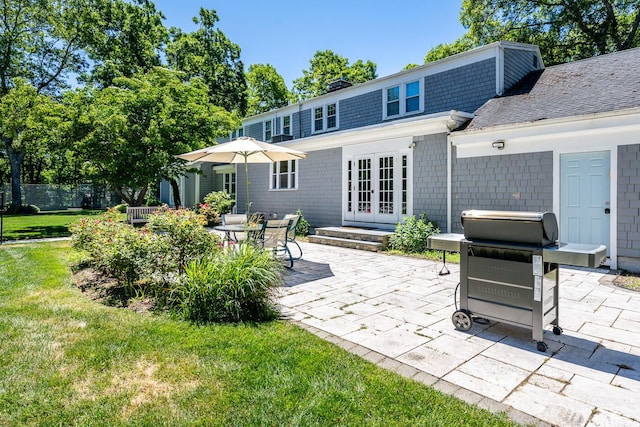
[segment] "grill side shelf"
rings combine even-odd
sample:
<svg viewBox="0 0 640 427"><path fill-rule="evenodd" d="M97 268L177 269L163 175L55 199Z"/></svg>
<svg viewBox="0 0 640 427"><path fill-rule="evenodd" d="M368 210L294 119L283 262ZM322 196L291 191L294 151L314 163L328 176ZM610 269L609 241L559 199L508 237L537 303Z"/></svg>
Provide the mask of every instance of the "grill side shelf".
<svg viewBox="0 0 640 427"><path fill-rule="evenodd" d="M558 245L544 248L543 253L544 261L560 264L592 268L596 268L602 264L606 258L606 246L602 245L583 244L573 243L559 243Z"/></svg>

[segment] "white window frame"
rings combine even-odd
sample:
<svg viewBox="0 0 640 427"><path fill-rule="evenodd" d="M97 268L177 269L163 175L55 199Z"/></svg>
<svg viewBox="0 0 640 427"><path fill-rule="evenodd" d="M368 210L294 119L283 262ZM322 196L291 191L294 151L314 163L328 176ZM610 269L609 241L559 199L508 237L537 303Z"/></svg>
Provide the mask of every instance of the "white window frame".
<svg viewBox="0 0 640 427"><path fill-rule="evenodd" d="M271 120L267 120L263 122L263 139L266 143L271 141L274 134L275 122L273 119ZM269 129L266 128L269 127Z"/></svg>
<svg viewBox="0 0 640 427"><path fill-rule="evenodd" d="M299 177L298 160L289 160L287 161L275 162L270 164L269 173L269 181L270 191L284 191L297 190L298 188ZM280 187L280 177L282 174L280 171L280 164L286 162L288 165L288 170L286 173L288 177L287 179L288 185L287 187ZM295 182L293 186L291 185L292 181Z"/></svg>
<svg viewBox="0 0 640 427"><path fill-rule="evenodd" d="M334 102L319 106L315 106L311 108L311 125L312 133L318 133L338 129L339 127L339 106L338 102ZM335 126L331 127L328 127L328 111L330 106L335 106L335 114L331 116L335 118ZM322 129L316 129L316 111L321 109L322 113Z"/></svg>
<svg viewBox="0 0 640 427"><path fill-rule="evenodd" d="M281 122L282 134L285 135L292 135L292 116L290 115L286 115L281 117ZM285 118L288 118L289 120L289 131L287 132L285 132L285 127L284 122Z"/></svg>
<svg viewBox="0 0 640 427"><path fill-rule="evenodd" d="M237 129L230 132L229 136L230 140L233 140L237 138L245 136L244 135L244 127L241 127Z"/></svg>
<svg viewBox="0 0 640 427"><path fill-rule="evenodd" d="M235 170L233 171L223 172L222 175L223 189L228 193L235 199L236 194L237 190L237 176ZM235 188L236 192L231 190Z"/></svg>
<svg viewBox="0 0 640 427"><path fill-rule="evenodd" d="M384 88L383 93L383 119L393 118L422 113L424 110L423 79L418 79L400 83ZM411 97L407 97L407 86L413 83L418 83L418 100L419 108L416 110L408 112L406 110L406 106L407 100ZM398 114L390 115L387 114L388 110L388 89L399 88L399 110Z"/></svg>

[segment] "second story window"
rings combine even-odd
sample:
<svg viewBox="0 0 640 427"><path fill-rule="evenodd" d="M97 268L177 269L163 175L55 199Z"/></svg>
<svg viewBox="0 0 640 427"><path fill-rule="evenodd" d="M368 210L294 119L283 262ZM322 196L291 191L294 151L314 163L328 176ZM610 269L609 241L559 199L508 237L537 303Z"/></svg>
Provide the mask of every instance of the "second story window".
<svg viewBox="0 0 640 427"><path fill-rule="evenodd" d="M282 134L287 135L292 135L291 130L291 116L283 116L282 121Z"/></svg>
<svg viewBox="0 0 640 427"><path fill-rule="evenodd" d="M384 93L385 97L385 107L384 118L395 117L415 113L422 111L422 106L421 85L419 80L387 88Z"/></svg>
<svg viewBox="0 0 640 427"><path fill-rule="evenodd" d="M318 107L313 108L313 132L319 132L338 128L337 111L337 104L333 103Z"/></svg>
<svg viewBox="0 0 640 427"><path fill-rule="evenodd" d="M233 140L240 137L244 136L244 128L242 127L238 129L231 132L230 139Z"/></svg>
<svg viewBox="0 0 640 427"><path fill-rule="evenodd" d="M272 121L270 120L264 122L264 141L267 142L271 141L272 137Z"/></svg>

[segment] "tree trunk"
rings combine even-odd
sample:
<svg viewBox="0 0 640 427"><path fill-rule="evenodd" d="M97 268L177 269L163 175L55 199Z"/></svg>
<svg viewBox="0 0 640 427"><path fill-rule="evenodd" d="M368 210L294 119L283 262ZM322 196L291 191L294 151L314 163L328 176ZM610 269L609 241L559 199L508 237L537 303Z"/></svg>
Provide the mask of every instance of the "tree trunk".
<svg viewBox="0 0 640 427"><path fill-rule="evenodd" d="M24 151L17 151L12 148L12 139L4 137L4 139L7 150L11 171L12 205L22 205L22 200L21 187L20 170L22 161L25 155Z"/></svg>
<svg viewBox="0 0 640 427"><path fill-rule="evenodd" d="M172 189L174 204L176 208L178 208L182 205L180 197L180 194L178 182L174 178L170 178L169 181Z"/></svg>

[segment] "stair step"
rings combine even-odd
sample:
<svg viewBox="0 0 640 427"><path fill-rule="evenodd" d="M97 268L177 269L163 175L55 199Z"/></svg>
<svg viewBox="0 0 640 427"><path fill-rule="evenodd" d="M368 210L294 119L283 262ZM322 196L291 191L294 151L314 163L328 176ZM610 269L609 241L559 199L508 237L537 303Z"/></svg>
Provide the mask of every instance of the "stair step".
<svg viewBox="0 0 640 427"><path fill-rule="evenodd" d="M315 229L316 235L330 237L353 240L364 241L379 243L386 247L389 237L393 233L388 231L360 229L348 227L324 227Z"/></svg>
<svg viewBox="0 0 640 427"><path fill-rule="evenodd" d="M307 240L311 243L314 243L347 248L371 251L374 252L383 252L385 247L383 243L360 240L320 235L316 234L317 235L309 235Z"/></svg>

